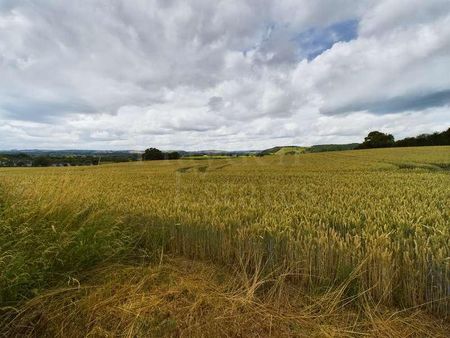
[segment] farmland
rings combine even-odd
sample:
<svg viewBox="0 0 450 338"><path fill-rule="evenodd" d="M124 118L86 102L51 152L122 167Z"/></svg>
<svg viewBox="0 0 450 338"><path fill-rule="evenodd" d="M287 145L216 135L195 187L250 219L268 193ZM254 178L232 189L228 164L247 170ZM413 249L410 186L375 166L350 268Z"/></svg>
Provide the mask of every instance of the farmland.
<svg viewBox="0 0 450 338"><path fill-rule="evenodd" d="M0 169L0 303L4 333L30 335L53 326L45 309L55 317L61 306L74 318L82 311L89 319L92 327L113 334L138 334L144 325L133 308L120 317L123 325L102 322L96 326L91 314L96 305L121 294L129 295L142 286L141 281L160 274L186 284L179 293L213 287L208 299L209 314L240 306L241 327L248 326L255 316L266 322L271 318L278 318L273 325L286 334L303 334L293 332L309 315L312 333L322 336L333 332L339 336L363 334L387 336L393 332L380 334L375 322L390 319L397 321L402 333L445 335L449 328L443 324L450 311L450 170L450 146L437 147L405 148L366 150L220 159L141 162L70 168L22 168ZM193 323L182 324L189 314L177 318L173 308L163 320L155 315L145 323L155 335L199 335ZM201 327L207 328L212 336L223 333L216 315ZM160 295L165 286L164 279L150 280L154 294ZM284 296L301 293L306 300L288 306ZM349 320L341 332L335 318L338 313ZM91 292L87 285L102 283L103 289ZM260 326L262 335L276 334L273 329ZM335 327L335 331L313 331L320 327ZM192 277L189 271L206 278L201 281ZM227 335L244 334L238 327ZM66 322L54 332L71 328ZM71 303L64 296L67 292L70 299L80 299ZM150 297L146 305L157 301Z"/></svg>

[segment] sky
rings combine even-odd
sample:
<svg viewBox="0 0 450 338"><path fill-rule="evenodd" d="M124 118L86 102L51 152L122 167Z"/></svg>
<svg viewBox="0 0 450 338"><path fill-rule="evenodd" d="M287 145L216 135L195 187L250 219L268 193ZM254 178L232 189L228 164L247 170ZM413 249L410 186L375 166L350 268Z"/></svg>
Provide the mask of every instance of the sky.
<svg viewBox="0 0 450 338"><path fill-rule="evenodd" d="M450 0L179 0L91 0L69 1L47 0L0 0L0 149L143 149L148 148L197 150L204 149L262 149L279 145L303 145L360 142L370 130L392 133L397 139L447 129L450 125Z"/></svg>

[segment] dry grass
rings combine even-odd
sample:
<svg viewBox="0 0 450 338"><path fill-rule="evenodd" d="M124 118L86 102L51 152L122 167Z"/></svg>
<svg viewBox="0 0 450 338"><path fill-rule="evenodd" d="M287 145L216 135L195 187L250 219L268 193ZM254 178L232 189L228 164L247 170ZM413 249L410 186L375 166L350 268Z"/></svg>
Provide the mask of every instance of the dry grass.
<svg viewBox="0 0 450 338"><path fill-rule="evenodd" d="M10 317L5 335L17 337L210 337L351 337L357 336L380 337L446 337L450 331L443 323L420 312L395 313L387 310L375 312L372 307L358 310L345 305L346 301L340 297L335 298L339 291L315 298L308 297L292 285L285 284L275 298L270 290L249 295L246 283L239 276L223 270L214 265L179 259L165 259L164 264L151 266L111 265L90 271L82 280L62 288L54 289L32 299L22 306L19 312ZM272 286L277 289L282 286Z"/></svg>

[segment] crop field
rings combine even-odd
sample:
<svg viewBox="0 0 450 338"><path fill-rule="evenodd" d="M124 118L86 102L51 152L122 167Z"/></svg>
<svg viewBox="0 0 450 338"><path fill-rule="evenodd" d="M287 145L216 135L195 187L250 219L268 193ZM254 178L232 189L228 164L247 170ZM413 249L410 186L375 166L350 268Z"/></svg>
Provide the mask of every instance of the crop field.
<svg viewBox="0 0 450 338"><path fill-rule="evenodd" d="M107 292L131 293L123 279L140 285L133 276L141 275L150 276L153 270L169 264L168 270L191 277L179 258L197 264L191 271L210 271L211 284L218 282L211 275L240 275L245 294L263 297L269 294L280 301L290 285L310 299L331 295L327 302L335 312L349 306L356 313L369 306L374 313L388 309L395 311L414 311L433 320L434 331L413 326L412 335L424 336L433 332L437 336L449 333L445 321L450 316L450 146L383 149L225 159L154 161L95 166L91 167L0 169L0 302L3 330L8 334L38 335L38 328L51 322L36 305L69 315L60 309L72 309L55 295L56 290L87 293L90 278L85 273L93 270L97 276L104 276L109 266L134 266L137 272L98 278L118 283ZM157 321L155 335L199 335L215 321L211 318L205 326L183 325L179 319ZM334 332L336 336L351 336L365 333L370 336L392 336L373 332L355 316L351 331ZM131 336L143 327L131 313L137 309L128 308L129 320L119 319ZM94 307L102 303L99 298L90 302L73 301L73 307ZM88 331L94 336L107 336L105 323L102 331ZM308 314L325 318L325 310L312 310ZM260 336L277 335L271 327L264 329ZM237 332L209 331L213 335L233 335ZM315 332L316 336L333 336L328 331ZM285 330L295 330L296 326L286 323ZM183 327L191 329L196 326L200 331L183 331ZM117 333L119 323L108 331ZM242 309L240 320L249 314ZM94 326L92 312L88 322ZM221 303L216 298L209 306ZM260 310L258 316L268 323ZM62 324L57 334L63 335ZM54 308L59 299L61 308ZM93 300L99 294L89 294Z"/></svg>

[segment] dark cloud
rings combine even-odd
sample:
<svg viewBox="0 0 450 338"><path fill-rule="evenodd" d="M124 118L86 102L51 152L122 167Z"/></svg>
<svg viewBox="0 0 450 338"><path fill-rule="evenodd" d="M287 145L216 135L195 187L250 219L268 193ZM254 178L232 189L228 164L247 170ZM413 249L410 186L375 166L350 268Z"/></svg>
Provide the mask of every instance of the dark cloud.
<svg viewBox="0 0 450 338"><path fill-rule="evenodd" d="M214 96L209 99L208 104L209 108L213 111L220 111L224 106L224 102L223 98L216 96Z"/></svg>
<svg viewBox="0 0 450 338"><path fill-rule="evenodd" d="M68 100L59 102L55 101L47 101L22 97L19 99L11 99L7 102L3 103L2 108L5 112L4 116L11 119L27 121L44 122L49 123L57 121L54 120L62 119L66 116L71 114L88 113L94 113L95 111L92 107L77 100L73 101Z"/></svg>
<svg viewBox="0 0 450 338"><path fill-rule="evenodd" d="M356 103L334 109L330 108L321 111L322 114L331 115L356 112L359 111L367 111L376 114L389 114L410 111L421 111L429 108L440 107L450 105L450 89L426 94L422 93L411 94L404 96L389 98L373 102Z"/></svg>

